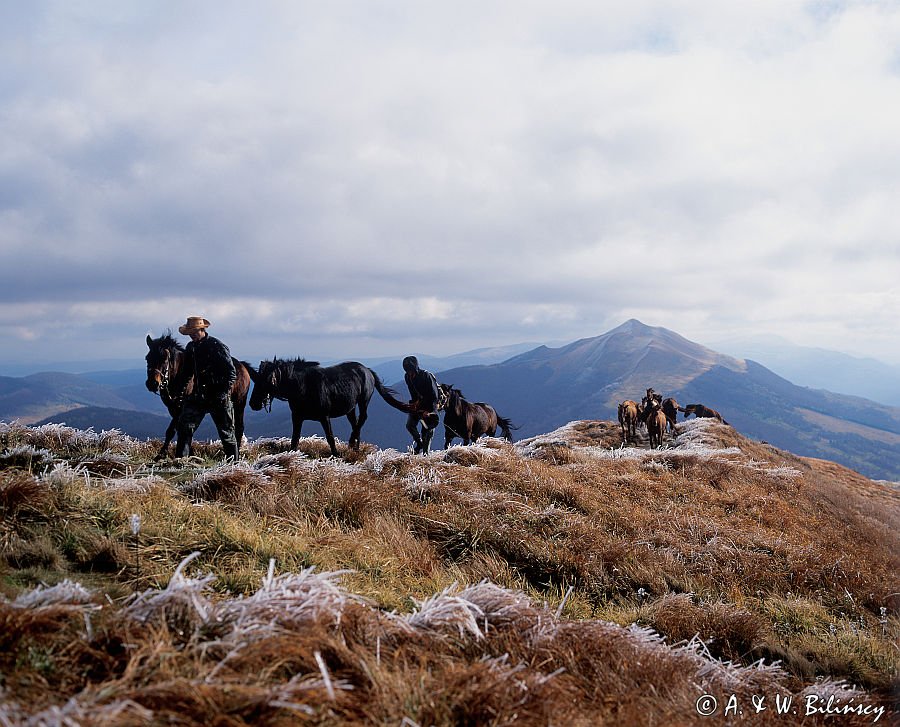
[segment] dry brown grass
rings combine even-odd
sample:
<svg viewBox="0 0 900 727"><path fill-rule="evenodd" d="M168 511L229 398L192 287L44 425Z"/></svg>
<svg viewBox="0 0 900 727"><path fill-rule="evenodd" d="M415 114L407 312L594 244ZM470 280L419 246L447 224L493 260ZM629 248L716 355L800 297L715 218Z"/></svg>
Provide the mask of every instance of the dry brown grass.
<svg viewBox="0 0 900 727"><path fill-rule="evenodd" d="M155 724L180 714L188 725L214 713L223 724L353 723L481 724L620 723L694 724L698 685L718 695L773 689L797 695L823 678L858 684L872 700L885 700L898 683L898 500L889 489L829 463L802 459L741 437L728 427L705 421L679 427L679 439L658 452L622 447L616 423L581 422L516 446L494 439L421 457L369 447L334 460L322 438L303 439L300 452L287 452L287 440L252 441L238 464L216 464L214 446L193 464L148 465L155 448L116 436L8 427L0 433L4 449L41 448L40 470L13 456L0 463L2 591L11 598L45 582L74 578L95 588L92 602L24 616L12 602L0 606L15 636L3 665L6 716L67 709L75 720ZM281 618L301 603L258 591L273 558L282 573L343 572L341 589L319 590L338 600L299 621ZM31 633L51 616L62 638L81 633L78 648ZM180 562L196 550L191 579L173 575ZM752 667L760 659L782 662L783 670ZM254 597L266 619L247 620ZM133 512L143 519L136 537L128 525ZM129 591L146 594L136 602L121 602ZM624 626L652 627L661 638ZM134 617L151 602L166 606Z"/></svg>

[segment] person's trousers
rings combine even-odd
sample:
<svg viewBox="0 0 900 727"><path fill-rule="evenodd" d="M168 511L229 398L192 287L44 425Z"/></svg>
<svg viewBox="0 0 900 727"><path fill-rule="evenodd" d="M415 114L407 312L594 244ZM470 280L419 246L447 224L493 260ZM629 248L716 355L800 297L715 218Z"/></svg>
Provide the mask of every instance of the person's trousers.
<svg viewBox="0 0 900 727"><path fill-rule="evenodd" d="M187 398L180 413L177 425L178 441L176 449L176 457L189 456L193 436L206 414L210 414L221 440L225 456L237 459L238 455L238 444L236 440L233 406L230 397L225 397L220 399Z"/></svg>

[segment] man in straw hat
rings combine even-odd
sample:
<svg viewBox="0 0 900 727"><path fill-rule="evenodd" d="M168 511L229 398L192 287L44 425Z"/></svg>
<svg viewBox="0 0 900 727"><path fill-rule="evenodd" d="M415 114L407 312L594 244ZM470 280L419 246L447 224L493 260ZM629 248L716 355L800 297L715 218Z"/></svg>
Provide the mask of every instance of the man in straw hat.
<svg viewBox="0 0 900 727"><path fill-rule="evenodd" d="M187 345L182 365L174 384L176 392L184 389L189 378L194 377L193 392L186 397L177 423L178 441L176 457L189 456L193 434L206 414L210 414L220 437L226 457L238 458L238 445L236 440L233 405L229 394L238 376L228 347L219 340L209 335L206 330L211 324L207 319L193 315L178 329L181 334L189 336L192 340Z"/></svg>

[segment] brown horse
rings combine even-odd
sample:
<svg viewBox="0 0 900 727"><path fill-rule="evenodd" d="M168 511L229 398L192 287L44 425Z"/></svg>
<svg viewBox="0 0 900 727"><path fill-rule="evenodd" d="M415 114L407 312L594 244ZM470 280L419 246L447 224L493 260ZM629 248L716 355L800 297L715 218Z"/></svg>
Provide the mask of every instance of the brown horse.
<svg viewBox="0 0 900 727"><path fill-rule="evenodd" d="M194 383L193 376L189 379L183 391L171 391L170 386L181 369L184 352L183 346L168 331L157 340L148 335L146 339L149 351L145 358L147 365L147 375L146 386L149 391L159 394L172 419L166 430L164 441L155 459L159 460L167 456L170 443L176 432L177 422L182 408L184 397L192 392ZM232 358L237 377L230 393L233 407L236 440L239 447L244 433L244 411L251 382L247 367L242 361Z"/></svg>
<svg viewBox="0 0 900 727"><path fill-rule="evenodd" d="M662 446L662 442L667 428L667 418L665 413L658 405L651 408L646 420L651 449Z"/></svg>
<svg viewBox="0 0 900 727"><path fill-rule="evenodd" d="M684 418L687 419L692 413L698 418L712 418L716 419L724 424L729 424L723 418L719 412L701 404L690 404L684 407Z"/></svg>
<svg viewBox="0 0 900 727"><path fill-rule="evenodd" d="M636 437L636 429L640 415L638 404L632 400L626 400L618 405L618 420L622 429L623 443L627 443L629 438L633 441Z"/></svg>
<svg viewBox="0 0 900 727"><path fill-rule="evenodd" d="M450 385L440 384L440 388L446 399L444 410L445 450L455 437L460 437L466 446L483 435L494 437L499 426L505 439L512 442L511 428L515 428L509 419L499 416L494 408L487 404L478 402L474 403L468 402L463 396L462 392Z"/></svg>

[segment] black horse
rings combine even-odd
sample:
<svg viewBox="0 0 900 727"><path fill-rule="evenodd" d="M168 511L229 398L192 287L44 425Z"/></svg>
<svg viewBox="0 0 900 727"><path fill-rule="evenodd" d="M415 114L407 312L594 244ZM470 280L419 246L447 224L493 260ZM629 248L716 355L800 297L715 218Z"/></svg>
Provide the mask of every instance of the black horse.
<svg viewBox="0 0 900 727"><path fill-rule="evenodd" d="M184 352L183 346L168 331L157 340L148 335L146 339L149 351L145 358L147 363L147 375L146 386L149 391L159 394L172 419L166 430L164 441L155 459L160 460L168 455L168 448L175 433L184 398L192 392L194 383L193 376L189 379L183 391L173 391L170 387L181 368ZM246 364L232 357L237 377L230 394L233 406L236 442L240 445L244 432L244 412L250 385L250 379Z"/></svg>
<svg viewBox="0 0 900 727"><path fill-rule="evenodd" d="M461 437L465 446L484 435L494 437L499 425L504 438L511 442L512 436L510 429L515 428L509 419L499 416L493 407L484 403L471 403L464 398L462 392L450 385L440 384L441 391L446 397L444 420L445 436L445 450L455 437Z"/></svg>
<svg viewBox="0 0 900 727"><path fill-rule="evenodd" d="M297 450L302 424L307 419L318 420L322 425L333 456L338 456L330 418L347 416L352 428L349 444L353 449L359 450L361 429L367 418L367 411L370 400L375 390L391 406L406 413L412 413L412 407L396 398L396 392L385 386L375 372L358 362L346 362L333 366L323 367L317 362L300 359L261 361L258 370L248 367L254 385L249 404L252 410L257 411L265 407L269 409L273 398L288 401L292 416L292 429L291 448Z"/></svg>

